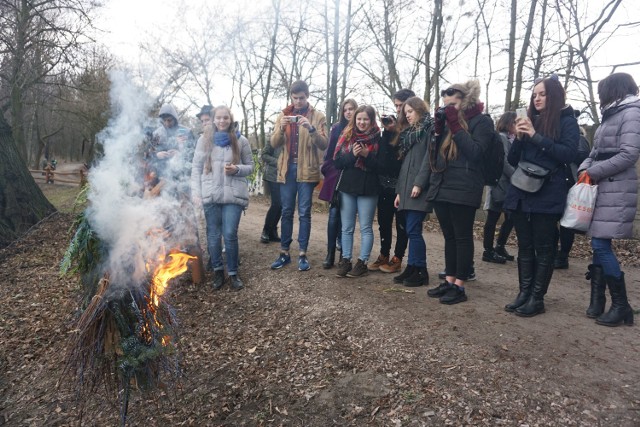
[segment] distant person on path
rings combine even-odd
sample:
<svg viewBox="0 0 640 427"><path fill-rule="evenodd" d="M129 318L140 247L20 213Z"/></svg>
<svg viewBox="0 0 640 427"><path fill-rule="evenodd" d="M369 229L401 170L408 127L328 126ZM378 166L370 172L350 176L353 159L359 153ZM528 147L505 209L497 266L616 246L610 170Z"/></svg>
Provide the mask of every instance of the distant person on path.
<svg viewBox="0 0 640 427"><path fill-rule="evenodd" d="M515 138L515 127L516 113L512 111L507 111L500 118L497 123L496 129L500 135L504 150L505 158L502 175L495 186L487 187L487 192L485 200L485 208L487 211L487 217L484 225L483 234L483 243L484 249L482 261L503 264L508 260L513 261L514 257L507 252L505 246L510 233L513 227L513 223L510 217L503 209L503 204L507 190L510 185L510 179L515 169L506 159L512 143ZM494 240L496 227L500 216L503 216L503 222L501 226L495 248L494 247Z"/></svg>
<svg viewBox="0 0 640 427"><path fill-rule="evenodd" d="M443 104L435 113L435 142L429 145L429 159L431 171L427 200L432 203L445 240L445 282L427 292L430 297L439 298L440 303L450 305L466 301L465 283L471 276L473 265L473 227L476 210L480 207L484 185L482 170L483 155L494 138L494 122L484 113L484 105L480 100L480 84L476 79L465 83L452 85L441 92Z"/></svg>
<svg viewBox="0 0 640 427"><path fill-rule="evenodd" d="M340 136L352 118L355 111L358 107L357 102L352 99L347 99L342 103L340 120L331 127L329 138L329 144L325 154L324 161L321 168L321 172L324 176L323 185L319 194L319 199L329 202L332 201L336 187L341 171L335 167L333 156ZM337 247L342 255L341 234L341 230L340 207L330 203L327 227L327 254L322 267L327 270L335 265L335 256Z"/></svg>
<svg viewBox="0 0 640 427"><path fill-rule="evenodd" d="M313 108L309 103L309 88L305 81L295 81L290 88L291 104L285 108L276 120L274 132L270 142L273 148L283 147L278 159L277 172L277 180L280 184L282 210L281 227L281 248L279 256L271 265L271 269L281 269L292 261L289 253L293 232L293 216L297 197L298 200L299 229L298 234L299 251L298 268L301 272L311 269L307 256L307 252L311 228L311 211L313 190L321 179L320 170L322 155L327 146L327 139L326 119L323 113Z"/></svg>
<svg viewBox="0 0 640 427"><path fill-rule="evenodd" d="M207 244L214 272L213 289L218 290L224 286L224 266L222 256L222 239L224 239L226 254L226 263L231 289L237 291L243 289L244 284L238 275L238 228L242 212L247 208L249 201L249 194L247 178L253 171L254 166L251 148L247 139L241 135L234 125L233 115L227 106L218 106L213 111L213 125L208 127L198 141L192 167L191 185L194 204L203 206L207 227Z"/></svg>
<svg viewBox="0 0 640 427"><path fill-rule="evenodd" d="M631 75L624 73L614 73L599 82L598 91L602 116L602 122L595 134L594 145L588 157L579 167L581 175L585 173L598 185L598 194L591 224L588 233L591 237L591 244L593 251L593 260L589 267L591 282L591 302L587 312L587 317L596 318L596 323L604 326L633 325L634 314L627 297L625 278L611 245L612 239L628 239L633 237L633 226L637 205L637 174L635 166L640 156L640 102L638 86ZM606 298L604 292L607 285L611 296L611 306L608 312L604 313Z"/></svg>
<svg viewBox="0 0 640 427"><path fill-rule="evenodd" d="M393 95L392 101L395 107L397 116L390 115L381 117L383 129L380 147L380 160L383 164L379 176L381 188L377 206L378 210L377 214L380 240L380 254L376 260L367 267L373 271L377 270L387 273L396 273L400 271L408 242L407 231L406 233L404 211L398 211L395 205L396 193L396 186L402 163L397 137L400 131L398 120L402 113L402 106L407 99L415 96L414 92L409 89L401 89ZM396 243L392 257L391 253L393 223L395 215ZM405 120L404 126L409 126Z"/></svg>
<svg viewBox="0 0 640 427"><path fill-rule="evenodd" d="M566 102L565 92L557 77L553 76L535 82L528 111L528 118L517 118L516 125L517 137L514 141L508 155L508 162L516 168L521 160L549 171L546 178L542 180L542 187L533 193L517 187L512 183L507 192L504 208L511 212L518 241L518 263L519 293L513 302L505 306L505 310L524 317L531 317L545 312L544 301L553 273L559 219L564 211L568 188L565 164L571 162L576 156L580 132L573 110Z"/></svg>
<svg viewBox="0 0 640 427"><path fill-rule="evenodd" d="M423 235L423 222L431 208L427 203L427 198L430 172L427 154L428 145L432 138L433 128L433 120L430 115L428 106L421 98L413 96L404 102L398 121L398 126L403 131L393 140L394 151L401 163L396 185L394 205L404 220L409 244L409 253L407 265L404 271L393 279L395 283L400 283L406 286L413 287L427 285L429 281L427 266L426 244ZM385 155L390 157L391 153Z"/></svg>
<svg viewBox="0 0 640 427"><path fill-rule="evenodd" d="M283 147L273 148L269 143L262 149L261 159L263 163L263 179L268 187L270 195L270 206L265 216L265 220L260 239L261 243L281 242L278 232L278 224L280 220L282 212L281 195L280 189L282 185L277 182L277 163Z"/></svg>
<svg viewBox="0 0 640 427"><path fill-rule="evenodd" d="M366 104L357 108L349 124L345 129L336 146L334 157L335 166L343 172L337 190L339 194L342 229L342 257L338 265L336 276L341 277L361 277L368 273L367 263L373 246L373 236L372 225L377 204L380 185L377 172L380 167L379 152L380 130L376 122L376 113L374 108ZM360 224L360 253L355 265L351 262L356 216Z"/></svg>

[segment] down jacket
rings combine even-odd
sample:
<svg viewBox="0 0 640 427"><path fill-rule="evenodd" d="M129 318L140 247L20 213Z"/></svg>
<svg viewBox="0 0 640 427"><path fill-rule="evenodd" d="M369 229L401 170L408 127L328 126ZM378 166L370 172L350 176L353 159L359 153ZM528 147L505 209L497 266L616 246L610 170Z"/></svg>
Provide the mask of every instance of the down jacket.
<svg viewBox="0 0 640 427"><path fill-rule="evenodd" d="M214 142L210 139L206 139L204 135L198 140L193 160L191 178L192 197L202 199L203 204L215 203L220 204L236 204L246 208L249 202L249 194L247 178L253 172L254 166L252 154L249 142L245 137L239 135L238 140L240 147L240 161L237 165L239 169L238 173L234 175L226 175L224 171L225 164L233 162L231 146L221 147L213 145L210 161L212 170L205 174L204 167L206 159L206 146Z"/></svg>
<svg viewBox="0 0 640 427"><path fill-rule="evenodd" d="M585 170L598 185L598 194L592 222L588 232L592 237L606 239L620 239L633 237L633 223L637 207L637 173L635 165L640 155L640 99L636 96L630 96L604 111L602 122L595 135L593 148L588 157L579 167L580 171Z"/></svg>

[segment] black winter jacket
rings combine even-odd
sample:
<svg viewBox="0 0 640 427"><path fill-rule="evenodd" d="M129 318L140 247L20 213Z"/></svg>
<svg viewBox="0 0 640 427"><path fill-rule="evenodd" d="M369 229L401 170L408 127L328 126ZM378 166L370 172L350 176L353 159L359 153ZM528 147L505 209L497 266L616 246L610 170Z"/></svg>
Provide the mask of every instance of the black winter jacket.
<svg viewBox="0 0 640 427"><path fill-rule="evenodd" d="M521 139L515 139L508 154L508 161L515 168L520 160L527 161L551 170L550 176L537 193L529 193L512 186L509 187L504 204L504 209L513 211L518 210L529 213L562 214L564 210L568 190L567 179L571 172L565 165L571 163L576 158L580 134L578 124L571 106L566 106L561 112L558 136L555 140L537 133L532 137L526 135Z"/></svg>
<svg viewBox="0 0 640 427"><path fill-rule="evenodd" d="M351 150L345 154L341 152L337 152L334 162L335 167L342 170L342 177L336 190L358 196L367 196L378 195L380 191L378 172L381 168L381 163L379 158L380 150L376 153L370 153L365 159L365 170L357 167L355 165L357 159Z"/></svg>
<svg viewBox="0 0 640 427"><path fill-rule="evenodd" d="M490 117L484 114L480 114L470 119L468 123L469 131L460 130L452 137L458 149L457 159L447 161L440 153L440 149L448 130L436 138L436 144L431 146L428 154L431 164L431 173L427 198L428 202L446 202L479 208L481 203L484 184L481 166L483 159L483 154L488 148L494 137L494 125Z"/></svg>

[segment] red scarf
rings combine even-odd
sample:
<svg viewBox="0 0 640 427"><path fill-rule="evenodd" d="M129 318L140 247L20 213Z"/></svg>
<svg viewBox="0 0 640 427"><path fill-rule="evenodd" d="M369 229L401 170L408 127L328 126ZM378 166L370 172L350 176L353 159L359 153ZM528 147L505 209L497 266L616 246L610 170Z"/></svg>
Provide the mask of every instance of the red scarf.
<svg viewBox="0 0 640 427"><path fill-rule="evenodd" d="M354 144L361 143L368 149L370 155L377 155L379 147L380 133L379 127L375 123L366 133L361 133L354 129L353 130L350 139L346 140L344 131L340 136L334 154L334 160L339 152L345 155L352 151L352 147ZM366 170L365 165L365 158L357 155L355 166L363 170Z"/></svg>

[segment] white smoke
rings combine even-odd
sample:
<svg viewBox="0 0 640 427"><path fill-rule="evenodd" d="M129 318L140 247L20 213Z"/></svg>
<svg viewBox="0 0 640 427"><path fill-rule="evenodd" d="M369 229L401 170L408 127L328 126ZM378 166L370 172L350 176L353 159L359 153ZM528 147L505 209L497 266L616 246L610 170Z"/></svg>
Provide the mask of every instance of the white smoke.
<svg viewBox="0 0 640 427"><path fill-rule="evenodd" d="M149 113L152 101L146 92L134 84L132 77L122 72L111 72L111 90L112 116L108 128L103 131L104 156L89 174L90 189L87 216L94 231L106 246L108 258L105 267L111 277L111 283L116 285L141 284L147 277L146 263L157 259L173 247L186 229L180 216L181 203L175 196L163 191L159 197L142 198L144 176L142 152L145 141L144 125L150 122Z"/></svg>

